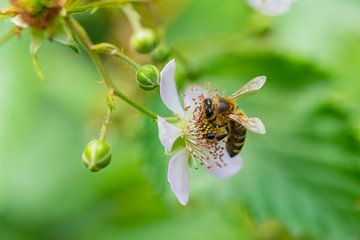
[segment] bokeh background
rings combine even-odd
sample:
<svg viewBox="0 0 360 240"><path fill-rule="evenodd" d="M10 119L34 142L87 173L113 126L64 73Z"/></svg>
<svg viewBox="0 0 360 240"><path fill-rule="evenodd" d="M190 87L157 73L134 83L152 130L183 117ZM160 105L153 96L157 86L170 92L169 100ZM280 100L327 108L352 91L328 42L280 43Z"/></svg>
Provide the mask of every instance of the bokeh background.
<svg viewBox="0 0 360 240"><path fill-rule="evenodd" d="M360 0L298 0L287 14L277 17L268 17L257 13L241 0L159 0L149 4L137 4L136 8L142 14L144 25L156 28L163 38L174 50L178 65L177 81L180 89L193 82L204 83L210 82L230 94L246 81L257 75L268 75L268 82L259 94L238 102L249 115L261 117L269 132L263 136L249 133L242 155L245 160L244 168L239 174L225 181L216 180L202 169L190 171L191 200L186 207L181 206L170 191L166 178L168 160L158 140L156 124L118 100L109 139L113 152L112 164L99 173L90 173L81 163L82 149L89 140L97 136L105 111L106 88L98 83L100 77L85 52L76 55L71 49L49 42L39 51L39 58L48 80L43 84L35 74L31 63L28 32L24 32L20 39L14 38L0 46L0 239L188 239L301 239L352 240L360 237ZM124 48L125 52L141 63L147 63L151 59L134 53L127 45L131 30L121 10L116 7L76 16L96 42L107 41ZM116 59L103 58L118 87L162 116L172 115L160 101L158 91L144 92L136 86L132 70ZM5 33L12 25L8 22L1 22L0 32ZM1 0L1 7L7 6L7 1Z"/></svg>

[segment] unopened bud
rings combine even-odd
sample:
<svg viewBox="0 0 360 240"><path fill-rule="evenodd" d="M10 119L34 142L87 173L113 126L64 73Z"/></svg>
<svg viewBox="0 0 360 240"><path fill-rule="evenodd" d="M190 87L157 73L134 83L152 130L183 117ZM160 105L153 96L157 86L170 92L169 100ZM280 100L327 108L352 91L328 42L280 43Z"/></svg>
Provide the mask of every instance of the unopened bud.
<svg viewBox="0 0 360 240"><path fill-rule="evenodd" d="M160 77L159 70L153 65L151 65L147 64L149 65L144 65L139 68L136 73L136 80L139 86L140 87L144 90L152 90L159 86L159 81Z"/></svg>
<svg viewBox="0 0 360 240"><path fill-rule="evenodd" d="M152 53L152 60L155 62L161 63L167 61L169 59L170 55L170 48L166 45L159 45Z"/></svg>
<svg viewBox="0 0 360 240"><path fill-rule="evenodd" d="M105 142L101 140L92 140L85 146L84 151L82 155L82 160L84 164L90 171L95 172L96 172L104 168L110 163L112 154L111 151L110 146Z"/></svg>
<svg viewBox="0 0 360 240"><path fill-rule="evenodd" d="M144 54L149 53L156 48L159 42L159 39L155 31L149 28L143 28L133 33L132 37L131 35L130 43L132 47L133 48L138 52Z"/></svg>

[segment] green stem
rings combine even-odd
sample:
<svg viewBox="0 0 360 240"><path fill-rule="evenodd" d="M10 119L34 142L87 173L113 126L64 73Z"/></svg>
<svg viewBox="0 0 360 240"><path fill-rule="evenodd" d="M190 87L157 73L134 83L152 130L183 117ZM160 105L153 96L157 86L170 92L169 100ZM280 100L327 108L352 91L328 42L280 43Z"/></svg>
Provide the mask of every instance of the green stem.
<svg viewBox="0 0 360 240"><path fill-rule="evenodd" d="M141 67L133 60L124 54L117 48L113 45L108 43L99 43L101 44L97 44L91 47L91 50L96 52L106 54L112 56L118 57L129 65L136 71Z"/></svg>
<svg viewBox="0 0 360 240"><path fill-rule="evenodd" d="M134 61L127 56L121 53L121 52L117 52L112 55L120 58L124 61L129 65L136 71L141 67Z"/></svg>
<svg viewBox="0 0 360 240"><path fill-rule="evenodd" d="M67 16L66 20L69 25L78 39L80 43L86 50L92 59L97 68L105 83L108 88L114 90L114 95L118 97L139 111L145 114L151 118L151 119L155 120L157 119L157 115L142 105L135 102L131 99L122 93L115 85L112 81L109 74L102 63L99 56L96 52L92 51L93 44L90 39L86 32L80 24L73 18Z"/></svg>
<svg viewBox="0 0 360 240"><path fill-rule="evenodd" d="M130 3L128 3L122 7L122 9L124 13L128 19L134 31L138 31L142 29L143 28L140 21L140 16L133 7Z"/></svg>
<svg viewBox="0 0 360 240"><path fill-rule="evenodd" d="M86 4L85 4L81 6L70 7L70 8L68 11L69 14L78 13L79 13L97 8L110 7L114 5L121 5L133 2L147 2L147 0L110 0L106 1L102 1Z"/></svg>
<svg viewBox="0 0 360 240"><path fill-rule="evenodd" d="M108 108L104 119L104 122L100 130L100 133L99 140L105 141L107 136L107 131L109 124L110 126L111 118L111 113L112 113L110 108Z"/></svg>
<svg viewBox="0 0 360 240"><path fill-rule="evenodd" d="M14 16L18 13L14 10L16 9L10 8L6 9L0 9L0 17L9 17Z"/></svg>

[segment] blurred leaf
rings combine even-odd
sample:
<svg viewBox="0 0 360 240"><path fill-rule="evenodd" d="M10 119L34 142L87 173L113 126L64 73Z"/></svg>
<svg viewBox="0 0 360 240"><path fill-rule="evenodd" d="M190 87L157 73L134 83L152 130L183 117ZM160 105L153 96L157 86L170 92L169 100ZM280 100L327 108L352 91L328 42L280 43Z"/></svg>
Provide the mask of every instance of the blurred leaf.
<svg viewBox="0 0 360 240"><path fill-rule="evenodd" d="M271 54L257 55L243 55L230 54L207 63L207 72L212 80L221 79L226 82L235 82L235 78L241 79L264 74L269 76L266 86L260 93L249 100L243 100L241 106L258 115L266 124L268 132L265 136L252 136L250 133L243 154L246 161L242 176L233 188L243 189L233 194L241 201L245 201L259 221L264 221L268 219L278 219L289 228L292 234L297 235L310 233L320 239L355 239L359 235L360 224L359 211L355 208L360 195L360 182L358 157L360 153L359 148L348 148L349 135L344 135L344 129L350 125L350 119L337 114L318 111L329 100L332 83L329 79L329 74L320 70L311 63Z"/></svg>
<svg viewBox="0 0 360 240"><path fill-rule="evenodd" d="M194 41L206 41L206 38L227 34L237 30L246 24L244 20L248 15L250 9L243 1L233 0L220 1L216 0L198 0L194 1L189 1L188 5L168 28L167 35L168 41L172 44Z"/></svg>
<svg viewBox="0 0 360 240"><path fill-rule="evenodd" d="M286 55L270 51L253 52L249 51L241 52L226 53L226 52L219 55L215 55L211 58L202 60L203 70L205 75L209 75L213 78L226 78L230 83L234 83L238 82L236 87L240 87L239 79L249 80L255 76L266 75L271 84L283 89L286 91L294 90L299 92L310 83L328 81L330 77L329 72L322 69L314 63Z"/></svg>

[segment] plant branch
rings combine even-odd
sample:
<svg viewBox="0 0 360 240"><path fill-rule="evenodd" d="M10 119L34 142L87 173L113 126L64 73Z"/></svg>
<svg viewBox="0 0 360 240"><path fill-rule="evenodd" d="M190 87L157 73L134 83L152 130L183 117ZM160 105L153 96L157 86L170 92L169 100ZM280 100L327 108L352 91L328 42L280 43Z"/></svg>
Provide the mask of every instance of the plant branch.
<svg viewBox="0 0 360 240"><path fill-rule="evenodd" d="M114 95L118 97L139 111L145 114L151 118L151 119L155 120L157 119L157 115L142 105L135 102L131 99L122 93L115 85L112 81L108 72L105 68L101 61L99 56L96 52L92 51L92 47L94 46L85 30L83 28L74 18L68 16L65 20L73 31L80 43L86 50L92 59L104 81L107 87L114 92Z"/></svg>
<svg viewBox="0 0 360 240"><path fill-rule="evenodd" d="M101 125L99 140L105 141L107 136L107 131L109 124L110 126L111 120L111 114L112 112L110 108L108 108L104 118L104 121L102 127Z"/></svg>
<svg viewBox="0 0 360 240"><path fill-rule="evenodd" d="M108 55L117 57L121 59L127 63L129 65L136 71L139 69L139 65L133 60L124 54L115 46L111 44L107 43L101 43L99 44L93 45L91 48L91 50L96 52L106 54Z"/></svg>
<svg viewBox="0 0 360 240"><path fill-rule="evenodd" d="M16 15L16 11L14 9L10 8L8 9L0 9L0 17L9 17L14 16Z"/></svg>
<svg viewBox="0 0 360 240"><path fill-rule="evenodd" d="M70 7L68 11L69 14L85 12L84 11L92 10L98 8L110 7L118 5L121 5L133 2L146 2L149 0L108 0L104 1L100 1L86 4L79 6Z"/></svg>
<svg viewBox="0 0 360 240"><path fill-rule="evenodd" d="M133 7L130 3L128 3L122 7L122 9L124 13L128 19L134 31L137 31L142 29L143 28L140 21L141 17L140 16Z"/></svg>

